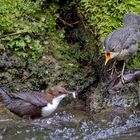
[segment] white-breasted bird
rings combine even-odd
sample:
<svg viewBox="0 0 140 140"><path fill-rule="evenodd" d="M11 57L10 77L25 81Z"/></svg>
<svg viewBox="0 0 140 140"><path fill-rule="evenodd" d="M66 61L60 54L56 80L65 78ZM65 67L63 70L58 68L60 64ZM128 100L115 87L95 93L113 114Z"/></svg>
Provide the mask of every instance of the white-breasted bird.
<svg viewBox="0 0 140 140"><path fill-rule="evenodd" d="M33 118L44 117L48 116L56 110L58 106L62 99L70 95L72 95L76 99L75 92L71 92L67 90L61 86L55 86L50 89L50 90L42 92L35 91L29 92L21 92L13 93L9 94L6 89L0 88L0 96L3 100L4 105L12 112L16 114L21 117L28 119Z"/></svg>

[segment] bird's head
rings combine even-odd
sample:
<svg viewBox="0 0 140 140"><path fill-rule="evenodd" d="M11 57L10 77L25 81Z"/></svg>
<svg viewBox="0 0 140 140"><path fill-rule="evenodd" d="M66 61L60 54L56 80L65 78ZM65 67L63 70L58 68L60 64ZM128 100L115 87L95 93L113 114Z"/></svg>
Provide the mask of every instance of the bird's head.
<svg viewBox="0 0 140 140"><path fill-rule="evenodd" d="M119 55L122 49L122 44L123 46L121 39L120 39L117 37L112 37L112 34L109 34L105 40L104 39L104 44L105 58L105 66L107 64L109 60L114 59ZM115 31L113 34L116 34Z"/></svg>
<svg viewBox="0 0 140 140"><path fill-rule="evenodd" d="M49 89L50 90L46 92L45 95L46 96L48 101L51 103L53 102L51 101L55 98L58 98L56 99L61 100L66 97L72 95L74 99L75 97L76 99L76 94L77 93L66 90L64 87L58 85L59 86L55 86Z"/></svg>
<svg viewBox="0 0 140 140"><path fill-rule="evenodd" d="M108 62L108 61L114 58L114 60L116 56L117 57L118 56L120 52L115 52L111 51L113 52L107 51L105 53L105 66Z"/></svg>
<svg viewBox="0 0 140 140"><path fill-rule="evenodd" d="M53 96L58 96L65 95L66 96L73 95L73 96L75 99L74 92L69 91L64 88L65 87L59 86L55 86L50 89L50 90Z"/></svg>

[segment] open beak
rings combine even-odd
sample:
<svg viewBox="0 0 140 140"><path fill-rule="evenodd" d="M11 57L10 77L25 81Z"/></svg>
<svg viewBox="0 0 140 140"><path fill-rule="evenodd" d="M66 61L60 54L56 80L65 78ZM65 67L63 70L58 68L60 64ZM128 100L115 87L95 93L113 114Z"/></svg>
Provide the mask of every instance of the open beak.
<svg viewBox="0 0 140 140"><path fill-rule="evenodd" d="M110 59L110 52L106 52L105 55L105 66Z"/></svg>
<svg viewBox="0 0 140 140"><path fill-rule="evenodd" d="M72 92L70 91L68 92L70 96L71 94L73 98L76 98L76 92Z"/></svg>

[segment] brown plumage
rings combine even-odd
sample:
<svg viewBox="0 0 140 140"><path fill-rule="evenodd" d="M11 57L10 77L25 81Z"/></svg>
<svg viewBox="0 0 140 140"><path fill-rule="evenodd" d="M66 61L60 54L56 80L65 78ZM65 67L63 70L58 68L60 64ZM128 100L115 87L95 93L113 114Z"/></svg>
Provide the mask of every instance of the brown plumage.
<svg viewBox="0 0 140 140"><path fill-rule="evenodd" d="M68 91L64 88L60 86L55 86L49 90L42 92L35 91L31 92L21 92L9 94L5 89L1 88L0 89L0 96L2 97L3 101L3 102L8 109L12 112L16 114L21 117L26 118L31 118L44 117L49 115L56 109L59 104L60 101L69 94L73 92Z"/></svg>

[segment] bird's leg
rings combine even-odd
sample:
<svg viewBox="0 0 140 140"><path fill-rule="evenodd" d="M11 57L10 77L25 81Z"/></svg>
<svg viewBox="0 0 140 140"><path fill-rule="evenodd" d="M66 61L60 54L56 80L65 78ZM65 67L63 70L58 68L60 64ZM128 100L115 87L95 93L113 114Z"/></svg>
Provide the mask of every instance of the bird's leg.
<svg viewBox="0 0 140 140"><path fill-rule="evenodd" d="M113 66L109 69L106 71L112 71L110 70L114 69L116 61L116 59L113 63Z"/></svg>
<svg viewBox="0 0 140 140"><path fill-rule="evenodd" d="M124 84L125 83L124 78L124 72L125 66L125 62L124 60L123 67L121 73L118 77L122 76L121 77L122 83Z"/></svg>
<svg viewBox="0 0 140 140"><path fill-rule="evenodd" d="M111 76L110 74L111 79L112 79L114 71L115 71L116 67L115 66L116 62L115 60L112 67Z"/></svg>
<svg viewBox="0 0 140 140"><path fill-rule="evenodd" d="M112 78L114 71L117 73L116 66L115 68L116 63L116 59L113 63L112 69L111 67L109 70L106 71L110 71L111 69L111 73L110 77Z"/></svg>

